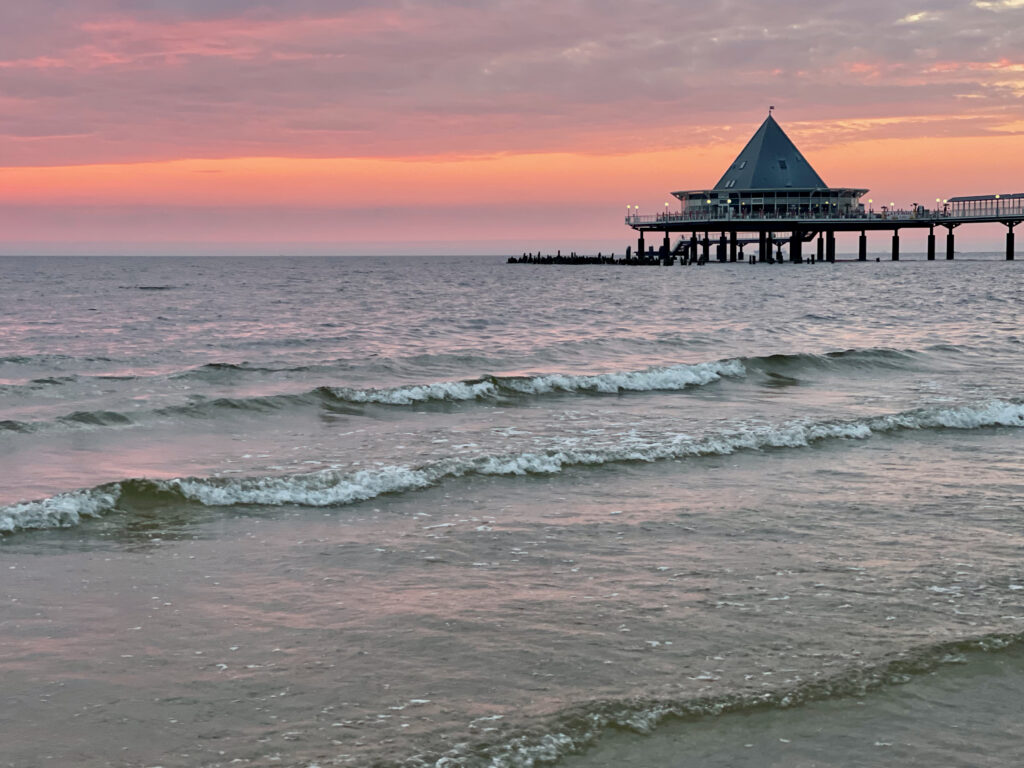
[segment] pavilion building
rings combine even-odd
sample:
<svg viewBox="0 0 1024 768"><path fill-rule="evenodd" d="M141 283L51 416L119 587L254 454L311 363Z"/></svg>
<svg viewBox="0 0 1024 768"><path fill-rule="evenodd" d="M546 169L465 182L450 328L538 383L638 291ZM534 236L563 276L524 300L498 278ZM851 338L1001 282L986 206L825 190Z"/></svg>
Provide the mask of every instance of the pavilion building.
<svg viewBox="0 0 1024 768"><path fill-rule="evenodd" d="M716 218L757 215L772 217L858 215L865 211L859 199L867 193L867 189L829 187L793 143L770 113L713 189L678 191L671 193L682 202L682 212Z"/></svg>

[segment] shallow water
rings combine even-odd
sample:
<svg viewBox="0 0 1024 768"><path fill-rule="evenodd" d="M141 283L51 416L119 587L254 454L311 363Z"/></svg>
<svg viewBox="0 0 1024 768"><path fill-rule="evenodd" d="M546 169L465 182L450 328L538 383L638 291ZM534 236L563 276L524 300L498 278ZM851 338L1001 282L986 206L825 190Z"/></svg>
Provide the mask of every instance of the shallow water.
<svg viewBox="0 0 1024 768"><path fill-rule="evenodd" d="M283 765L524 766L555 760L568 765L682 765L1009 765L1020 744L1016 690L1024 609L1020 264L995 261L635 269L506 265L491 258L388 259L7 259L0 315L0 563L4 576L0 656L5 682L1 765L146 766Z"/></svg>

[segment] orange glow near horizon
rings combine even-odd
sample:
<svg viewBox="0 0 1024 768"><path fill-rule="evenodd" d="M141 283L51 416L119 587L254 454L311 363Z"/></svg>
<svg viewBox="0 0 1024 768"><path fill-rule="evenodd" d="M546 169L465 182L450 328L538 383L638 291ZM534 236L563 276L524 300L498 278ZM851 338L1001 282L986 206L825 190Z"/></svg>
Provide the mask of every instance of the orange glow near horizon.
<svg viewBox="0 0 1024 768"><path fill-rule="evenodd" d="M607 198L618 200L627 188L631 200L645 186L644 179L665 174L665 168L687 166L689 171L712 175L721 163L718 152L700 157L700 166L694 166L695 155L681 150L625 155L591 156L562 153L516 154L462 158L292 158L270 157L183 160L149 163L13 168L0 169L0 202L39 205L310 205L348 207L430 205L466 205L575 200L588 203Z"/></svg>
<svg viewBox="0 0 1024 768"><path fill-rule="evenodd" d="M377 207L509 205L548 203L608 204L610 210L625 204L661 205L673 190L711 187L743 145L718 145L629 154L581 155L562 153L522 154L445 158L271 158L187 159L163 162L45 167L9 167L0 169L0 202L12 205L51 206L305 206L355 208ZM1020 176L1006 158L1024 155L1024 137L1017 135L984 138L879 139L804 152L812 164L831 186L867 186L880 196L909 202L909 198L1019 190Z"/></svg>

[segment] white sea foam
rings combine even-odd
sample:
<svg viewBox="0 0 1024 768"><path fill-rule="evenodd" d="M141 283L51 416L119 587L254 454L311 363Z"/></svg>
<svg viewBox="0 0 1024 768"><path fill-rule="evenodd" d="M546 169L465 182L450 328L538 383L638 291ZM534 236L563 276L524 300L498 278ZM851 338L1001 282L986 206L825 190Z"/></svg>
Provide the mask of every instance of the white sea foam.
<svg viewBox="0 0 1024 768"><path fill-rule="evenodd" d="M390 466L347 474L332 470L289 476L243 479L221 482L193 478L157 481L159 487L180 492L187 499L208 506L227 506L241 504L266 505L274 506L288 504L319 507L344 505L373 498L383 494L421 489L435 483L439 478L437 471L430 469L414 469L403 466Z"/></svg>
<svg viewBox="0 0 1024 768"><path fill-rule="evenodd" d="M333 470L273 477L226 479L191 478L145 481L151 489L180 495L183 499L208 506L257 505L341 506L371 499L384 494L417 490L466 475L499 475L554 474L573 466L596 465L628 461L654 461L711 455L729 455L738 451L804 447L823 440L869 438L874 434L917 429L973 429L995 426L1024 427L1024 404L993 401L981 405L921 410L857 420L830 422L796 421L781 425L740 426L698 437L680 433L643 435L630 432L598 442L569 437L535 450L512 454L451 457L418 467L398 465L348 472ZM0 531L11 532L21 529L74 526L85 517L97 517L114 508L122 494L122 486L114 484L0 508Z"/></svg>
<svg viewBox="0 0 1024 768"><path fill-rule="evenodd" d="M810 702L864 695L869 692L906 682L941 665L966 663L969 657L962 651L964 644L973 650L991 651L1021 643L1022 636L989 636L920 648L912 662L916 668L908 674L906 658L868 666L856 665L834 677L793 685L788 681L779 687L745 695L733 694L647 703L597 704L596 710L566 719L549 732L519 735L492 745L484 751L477 748L471 752L468 742L460 742L433 763L434 768L466 768L483 764L480 758L486 754L488 768L532 768L553 763L592 744L610 728L625 729L648 735L669 717L717 716L767 707L782 710ZM424 766L423 762L415 758L402 764L410 768ZM887 742L875 742L875 746L885 746ZM779 738L780 742L790 743L790 739Z"/></svg>
<svg viewBox="0 0 1024 768"><path fill-rule="evenodd" d="M120 488L115 485L97 489L83 490L59 494L45 499L20 503L0 508L0 532L14 532L20 530L71 527L80 523L83 517L99 517L114 508L120 495Z"/></svg>
<svg viewBox="0 0 1024 768"><path fill-rule="evenodd" d="M549 374L531 377L491 377L473 382L443 382L386 389L367 389L331 388L334 395L349 402L406 405L430 401L465 401L498 396L503 391L527 395L539 395L557 392L588 392L609 393L663 390L677 390L714 383L724 377L742 377L747 371L740 360L720 361L643 370L589 375Z"/></svg>
<svg viewBox="0 0 1024 768"><path fill-rule="evenodd" d="M493 381L485 380L477 382L441 382L388 389L376 389L360 390L344 388L332 388L332 392L341 399L356 403L372 403L392 405L407 405L430 401L464 401L496 396L498 390Z"/></svg>
<svg viewBox="0 0 1024 768"><path fill-rule="evenodd" d="M949 428L969 429L993 425L1024 426L1024 405L995 402L976 408L968 407L882 416L860 421L826 423L796 422L779 426L768 425L738 428L700 437L683 434L640 436L630 434L600 445L579 444L574 438L551 448L506 455L451 458L418 467L388 466L347 474L336 470L269 478L226 480L183 479L157 482L158 486L179 492L187 499L215 507L237 504L324 506L338 506L374 498L383 494L417 490L469 474L502 476L558 473L569 467L629 461L653 461L711 455L728 455L739 451L772 448L800 448L828 439L867 439L874 434L908 429Z"/></svg>
<svg viewBox="0 0 1024 768"><path fill-rule="evenodd" d="M949 428L954 429L973 429L996 426L1024 427L1024 404L994 400L980 406L965 406L948 408L932 411L921 411L882 417L873 420L872 428L876 431L903 429Z"/></svg>
<svg viewBox="0 0 1024 768"><path fill-rule="evenodd" d="M504 381L505 386L525 394L543 394L556 391L572 392L589 391L608 393L683 389L687 387L705 385L719 380L723 377L741 377L747 373L743 363L738 360L720 361L628 372L617 372L593 375L574 375L554 374L522 379L511 378Z"/></svg>

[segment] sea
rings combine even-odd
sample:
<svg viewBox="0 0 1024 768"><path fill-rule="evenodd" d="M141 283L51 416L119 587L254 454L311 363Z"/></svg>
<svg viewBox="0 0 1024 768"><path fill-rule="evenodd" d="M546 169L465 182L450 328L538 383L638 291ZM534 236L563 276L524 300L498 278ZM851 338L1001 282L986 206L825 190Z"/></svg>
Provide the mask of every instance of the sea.
<svg viewBox="0 0 1024 768"><path fill-rule="evenodd" d="M507 264L499 257L203 258L5 257L0 265L0 764L13 768L324 768L331 766L446 768L1017 766L1024 755L1024 265L992 254L959 254L956 260L784 265L714 264L688 268Z"/></svg>

